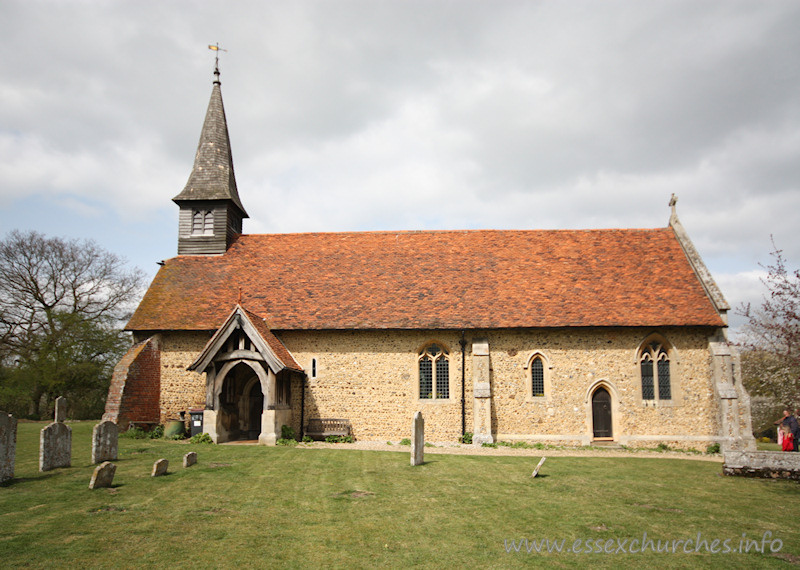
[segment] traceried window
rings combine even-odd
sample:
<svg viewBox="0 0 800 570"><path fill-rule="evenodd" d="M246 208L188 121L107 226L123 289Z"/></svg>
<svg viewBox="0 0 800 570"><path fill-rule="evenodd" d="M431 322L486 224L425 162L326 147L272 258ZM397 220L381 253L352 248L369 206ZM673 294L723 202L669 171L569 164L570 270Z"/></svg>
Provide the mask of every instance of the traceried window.
<svg viewBox="0 0 800 570"><path fill-rule="evenodd" d="M640 366L643 400L672 400L672 394L670 360L668 349L664 344L656 340L645 345L642 349L639 360Z"/></svg>
<svg viewBox="0 0 800 570"><path fill-rule="evenodd" d="M422 352L419 357L419 397L422 399L449 399L449 356L445 350L439 345L434 343L427 346Z"/></svg>
<svg viewBox="0 0 800 570"><path fill-rule="evenodd" d="M541 397L545 396L544 364L541 357L535 357L531 363L531 397Z"/></svg>
<svg viewBox="0 0 800 570"><path fill-rule="evenodd" d="M213 235L213 210L196 209L192 211L192 226L191 235Z"/></svg>

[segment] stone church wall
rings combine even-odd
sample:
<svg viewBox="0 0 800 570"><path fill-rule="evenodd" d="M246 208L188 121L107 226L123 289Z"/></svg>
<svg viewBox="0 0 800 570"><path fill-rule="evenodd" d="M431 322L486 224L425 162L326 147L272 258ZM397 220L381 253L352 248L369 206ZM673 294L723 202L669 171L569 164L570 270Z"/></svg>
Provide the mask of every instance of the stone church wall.
<svg viewBox="0 0 800 570"><path fill-rule="evenodd" d="M200 373L186 370L203 349L212 334L205 332L166 332L161 334L161 423L171 419L179 419L180 412L195 408L205 408L205 375Z"/></svg>
<svg viewBox="0 0 800 570"><path fill-rule="evenodd" d="M612 392L615 442L634 447L654 447L660 443L703 450L717 440L719 411L711 377L707 329L664 329L659 331L674 347L672 366L673 401L662 403L642 402L636 350L653 329L620 329L469 331L466 337L466 430L473 431L472 341L478 337L489 340L492 401L492 430L498 440L582 444L591 442L591 390L601 382ZM427 441L456 441L461 433L461 352L458 331L283 331L276 334L310 375L312 359L316 359L317 377L306 379L305 420L315 417L350 419L355 437L364 440L398 440L409 436L411 421L416 410L424 413ZM162 420L189 408L203 406L205 395L204 375L185 371L209 338L208 333L164 333L162 343ZM418 351L433 340L450 352L450 399L441 401L418 399ZM537 351L548 361L548 389L544 398L529 398L529 359ZM297 378L292 383L293 426L299 434L301 383Z"/></svg>

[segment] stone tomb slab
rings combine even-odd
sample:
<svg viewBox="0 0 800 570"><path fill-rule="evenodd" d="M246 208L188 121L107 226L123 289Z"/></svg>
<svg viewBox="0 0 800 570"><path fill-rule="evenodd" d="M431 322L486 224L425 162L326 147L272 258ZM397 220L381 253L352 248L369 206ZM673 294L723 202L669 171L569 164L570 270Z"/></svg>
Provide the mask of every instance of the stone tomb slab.
<svg viewBox="0 0 800 570"><path fill-rule="evenodd" d="M17 420L10 414L0 411L0 483L14 478L16 444Z"/></svg>
<svg viewBox="0 0 800 570"><path fill-rule="evenodd" d="M40 439L40 447L39 470L43 472L57 468L64 467L70 467L71 463L71 449L72 437L71 428L65 424L60 422L53 422L41 430Z"/></svg>
<svg viewBox="0 0 800 570"><path fill-rule="evenodd" d="M96 467L93 473L89 486L92 490L100 488L111 487L112 485L116 469L116 465L108 461L105 461Z"/></svg>
<svg viewBox="0 0 800 570"><path fill-rule="evenodd" d="M411 451L411 466L421 465L424 461L424 420L421 412L417 411L414 416L412 428L413 433Z"/></svg>
<svg viewBox="0 0 800 570"><path fill-rule="evenodd" d="M92 463L96 464L104 462L117 460L118 456L118 438L119 430L117 425L111 421L104 421L94 426L92 436Z"/></svg>
<svg viewBox="0 0 800 570"><path fill-rule="evenodd" d="M163 458L154 463L151 475L153 477L161 476L166 475L169 463L167 459Z"/></svg>
<svg viewBox="0 0 800 570"><path fill-rule="evenodd" d="M184 455L183 460L183 467L186 468L191 466L197 463L197 452L189 452Z"/></svg>

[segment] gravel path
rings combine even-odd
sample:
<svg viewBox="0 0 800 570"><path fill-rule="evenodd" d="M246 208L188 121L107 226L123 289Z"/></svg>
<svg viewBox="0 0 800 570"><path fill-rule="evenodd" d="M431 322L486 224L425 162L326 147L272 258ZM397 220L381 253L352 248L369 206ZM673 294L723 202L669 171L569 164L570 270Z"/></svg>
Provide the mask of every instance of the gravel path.
<svg viewBox="0 0 800 570"><path fill-rule="evenodd" d="M425 454L448 454L469 455L542 457L622 457L682 459L723 463L723 458L719 453L713 455L675 451L659 452L647 450L634 450L615 448L605 448L596 447L592 449L563 447L548 449L530 449L503 447L493 448L451 443L442 443L425 449ZM369 441L359 441L351 444L315 442L308 444L297 444L298 449L374 450L410 453L410 446L404 445L394 442L390 445L385 442Z"/></svg>

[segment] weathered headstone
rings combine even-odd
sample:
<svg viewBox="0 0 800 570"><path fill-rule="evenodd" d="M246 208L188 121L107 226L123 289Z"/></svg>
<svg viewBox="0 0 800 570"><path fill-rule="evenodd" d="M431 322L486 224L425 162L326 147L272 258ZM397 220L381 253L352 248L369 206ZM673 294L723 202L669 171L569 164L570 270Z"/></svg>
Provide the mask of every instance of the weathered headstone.
<svg viewBox="0 0 800 570"><path fill-rule="evenodd" d="M154 463L151 475L153 477L161 476L167 474L168 465L169 463L167 459L162 458Z"/></svg>
<svg viewBox="0 0 800 570"><path fill-rule="evenodd" d="M55 405L55 422L64 422L66 419L66 412L67 402L66 398L59 396L61 397L56 398Z"/></svg>
<svg viewBox="0 0 800 570"><path fill-rule="evenodd" d="M189 467L197 463L197 452L189 452L184 455L183 460L183 468Z"/></svg>
<svg viewBox="0 0 800 570"><path fill-rule="evenodd" d="M532 478L534 478L537 476L540 469L544 463L546 459L546 457L542 457L532 474Z"/></svg>
<svg viewBox="0 0 800 570"><path fill-rule="evenodd" d="M41 430L40 439L40 449L39 468L42 472L61 467L69 467L71 464L71 428L65 424L60 422L53 422Z"/></svg>
<svg viewBox="0 0 800 570"><path fill-rule="evenodd" d="M14 477L15 459L16 442L17 420L10 414L0 411L0 483L13 478Z"/></svg>
<svg viewBox="0 0 800 570"><path fill-rule="evenodd" d="M421 465L424 461L424 421L421 412L417 411L414 416L412 429L413 433L411 449L411 466Z"/></svg>
<svg viewBox="0 0 800 570"><path fill-rule="evenodd" d="M106 487L111 487L112 485L116 469L116 465L108 461L105 461L96 467L94 471L89 485L89 489L94 489Z"/></svg>
<svg viewBox="0 0 800 570"><path fill-rule="evenodd" d="M114 422L106 420L94 426L92 437L92 464L101 463L105 461L113 461L117 459L118 453L118 427Z"/></svg>

